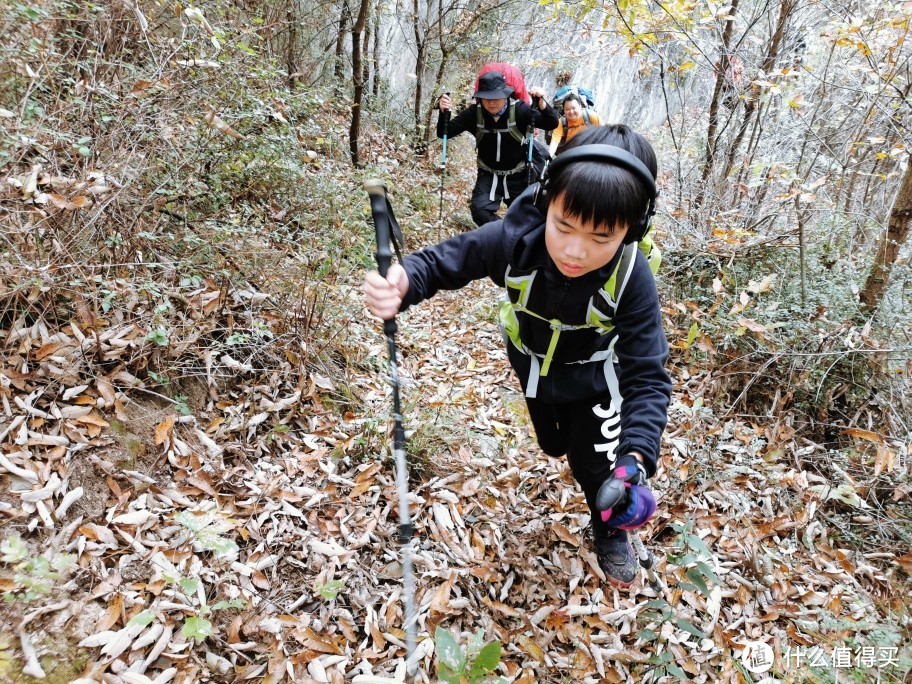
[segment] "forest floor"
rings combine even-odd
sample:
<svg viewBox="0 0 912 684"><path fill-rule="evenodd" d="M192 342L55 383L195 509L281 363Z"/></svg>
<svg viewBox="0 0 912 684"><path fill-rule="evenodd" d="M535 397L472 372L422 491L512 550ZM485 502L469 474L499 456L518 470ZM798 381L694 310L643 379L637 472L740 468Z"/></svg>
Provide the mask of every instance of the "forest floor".
<svg viewBox="0 0 912 684"><path fill-rule="evenodd" d="M388 429L391 399L384 337L361 306L359 269L339 281L333 301L349 310L327 336L338 344L305 372L296 372L293 360L260 367L243 358L209 356L196 375L182 379L180 402L167 401L125 361L151 353L148 331L128 322L77 313L63 326L29 313L45 295L38 287L16 294L23 315L7 315L2 333L0 452L0 589L8 601L0 619L0 682L356 682L402 675L404 652L398 508ZM502 645L496 674L518 683L668 681L904 682L912 671L909 612L912 553L890 527L905 524L889 505L908 506L911 487L898 487L880 497L889 504L874 510L856 479L824 477L827 448L796 435L788 415L737 417L705 398L715 372L676 355L669 364L675 387L658 475L651 482L660 501L657 517L642 531L664 585L660 593L640 579L629 592L605 584L587 537L588 510L564 460L542 455L530 430L493 316L499 292L480 282L457 293L445 293L399 317L400 376L410 459L411 512L414 520L419 681L437 681L436 627L443 627L467 650L474 634ZM186 319L202 326L256 315L292 325L270 295L204 281L182 297ZM447 202L462 202L473 171L454 167ZM872 455L871 469L909 469L885 448ZM419 229L419 240L437 239L440 228ZM227 368L237 382L225 386Z"/></svg>

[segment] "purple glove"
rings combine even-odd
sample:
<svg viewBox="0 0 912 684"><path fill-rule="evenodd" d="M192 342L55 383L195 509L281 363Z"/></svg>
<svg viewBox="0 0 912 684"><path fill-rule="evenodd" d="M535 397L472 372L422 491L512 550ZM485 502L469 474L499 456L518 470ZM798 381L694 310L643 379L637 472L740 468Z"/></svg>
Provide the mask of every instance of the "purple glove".
<svg viewBox="0 0 912 684"><path fill-rule="evenodd" d="M656 501L650 489L644 485L646 477L644 468L634 456L628 455L619 458L611 477L602 484L596 498L596 505L601 513L602 520L611 527L627 530L635 529L644 525L656 512Z"/></svg>

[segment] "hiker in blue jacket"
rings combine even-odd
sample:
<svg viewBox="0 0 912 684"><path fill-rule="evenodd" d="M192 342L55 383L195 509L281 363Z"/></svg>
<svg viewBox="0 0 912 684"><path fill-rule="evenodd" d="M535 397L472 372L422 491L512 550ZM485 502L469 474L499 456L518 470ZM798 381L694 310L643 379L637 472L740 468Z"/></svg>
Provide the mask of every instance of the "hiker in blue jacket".
<svg viewBox="0 0 912 684"><path fill-rule="evenodd" d="M478 173L471 200L471 215L477 226L498 218L497 213L502 201L508 208L529 184L527 168L529 133L534 127L552 131L558 124L558 115L544 99L544 91L540 88L529 89L533 105L511 98L514 93L513 87L508 85L505 77L500 71L490 71L480 76L477 89L473 95L477 102L455 116L444 127L444 117L438 117L436 136L452 138L469 130L476 135ZM450 97L444 94L437 105L442 113L453 107Z"/></svg>
<svg viewBox="0 0 912 684"><path fill-rule="evenodd" d="M508 358L520 381L539 445L547 455L565 455L589 505L598 563L612 584L629 587L639 570L625 530L644 524L655 511L654 500L644 482L655 473L672 385L664 367L668 354L653 271L636 242L646 233L654 208L657 165L653 149L644 138L622 124L589 128L573 138L546 171L540 183L524 192L501 219L412 254L390 268L385 279L374 271L365 276L365 300L371 313L385 320L444 289L454 290L484 276L506 289L510 300L501 305L500 320L508 345ZM619 478L653 505L632 523L626 510L598 511L595 502L600 487L610 478Z"/></svg>

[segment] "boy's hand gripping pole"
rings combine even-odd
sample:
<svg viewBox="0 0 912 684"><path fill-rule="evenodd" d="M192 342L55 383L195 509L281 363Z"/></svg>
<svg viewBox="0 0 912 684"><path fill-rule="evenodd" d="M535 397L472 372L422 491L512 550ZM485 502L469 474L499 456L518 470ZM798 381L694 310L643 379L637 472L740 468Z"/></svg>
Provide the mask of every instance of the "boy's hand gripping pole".
<svg viewBox="0 0 912 684"><path fill-rule="evenodd" d="M405 446L405 435L401 413L395 335L397 328L395 317L384 322L384 332L387 338L393 399L393 416L394 420L393 445L396 467L396 479L399 503L399 533L402 549L404 617L406 636L406 670L410 677L417 670L417 663L413 660L416 644L416 618L414 600L414 581L411 559L412 526L409 509L407 468ZM365 188L369 195L376 236L377 250L375 254L380 276L386 277L392 260L391 243L400 261L401 257L402 232L396 220L386 193L386 187L381 181L371 180L365 183Z"/></svg>
<svg viewBox="0 0 912 684"><path fill-rule="evenodd" d="M627 533L638 559L640 566L646 571L647 579L652 589L661 596L663 592L663 586L661 581L654 569L654 558L651 552L645 547L638 530L628 530ZM596 496L596 507L601 511L608 511L618 506L623 506L628 495L628 489L625 485L624 481L616 478L610 478L603 483Z"/></svg>
<svg viewBox="0 0 912 684"><path fill-rule="evenodd" d="M439 213L438 223L442 226L443 196L447 162L447 142L448 138L447 129L450 120L451 110L448 109L441 112L440 115L443 121L443 128L444 132L442 140L442 153L440 165L441 171ZM449 91L444 94L449 96Z"/></svg>

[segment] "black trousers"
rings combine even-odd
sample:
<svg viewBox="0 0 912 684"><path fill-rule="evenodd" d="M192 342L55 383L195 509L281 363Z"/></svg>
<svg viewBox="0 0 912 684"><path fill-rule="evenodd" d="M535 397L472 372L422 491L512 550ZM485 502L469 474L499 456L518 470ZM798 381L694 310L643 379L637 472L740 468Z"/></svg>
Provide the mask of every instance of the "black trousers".
<svg viewBox="0 0 912 684"><path fill-rule="evenodd" d="M475 186L472 191L471 204L471 217L477 226L498 219L497 213L502 203L509 207L512 203L528 186L527 180L528 174L525 169L519 172L505 176L497 176L479 167ZM496 178L497 185L493 201L491 197L491 190ZM505 194L509 194L509 198L505 198ZM505 184L508 192L504 191Z"/></svg>
<svg viewBox="0 0 912 684"><path fill-rule="evenodd" d="M510 175L497 177L497 187L492 201L491 196L491 188L495 178L494 174L479 167L475 186L472 191L471 206L471 212L473 220L478 226L498 218L496 213L499 209L502 201L508 208L518 196L530 185L530 176L529 169L525 168ZM536 183L540 178L546 163L551 157L547 147L538 140L534 140L531 162L531 183ZM504 183L507 184L509 199L505 199ZM524 144L526 155L529 148Z"/></svg>
<svg viewBox="0 0 912 684"><path fill-rule="evenodd" d="M620 415L608 396L603 403L597 399L586 402L567 404L553 404L527 397L526 402L539 445L544 452L552 457L566 454L573 475L583 491L591 513L593 526L598 530L606 527L594 502L599 489L612 473L616 459L619 455L615 453L619 441L620 429Z"/></svg>

